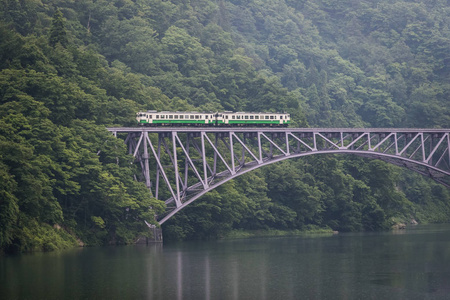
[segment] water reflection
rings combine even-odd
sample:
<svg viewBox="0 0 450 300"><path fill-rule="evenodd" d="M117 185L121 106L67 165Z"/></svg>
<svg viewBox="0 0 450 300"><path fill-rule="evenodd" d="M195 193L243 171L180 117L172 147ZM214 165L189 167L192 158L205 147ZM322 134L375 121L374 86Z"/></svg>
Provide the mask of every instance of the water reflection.
<svg viewBox="0 0 450 300"><path fill-rule="evenodd" d="M334 237L314 239L294 238L228 241L202 245L202 251L208 252L203 261L203 272L192 273L199 261L193 260L197 245L184 244L180 251L182 262L179 270L190 270L181 284L185 298L194 298L200 295L192 288L184 288L186 285L198 286L205 282L203 299L271 299L275 298L292 299L306 298L311 299L351 299L363 297L370 299L385 297L392 299L446 299L450 285L450 275L446 269L450 264L450 248L448 231L444 236L421 235L416 231L412 235L407 233L399 237L393 234L355 235L343 235Z"/></svg>
<svg viewBox="0 0 450 300"><path fill-rule="evenodd" d="M408 228L402 236L391 233L365 234L353 234L314 238L296 237L205 242L128 247L113 247L80 249L59 253L49 253L0 258L0 298L5 299L364 299L447 299L450 292L450 226L432 227Z"/></svg>

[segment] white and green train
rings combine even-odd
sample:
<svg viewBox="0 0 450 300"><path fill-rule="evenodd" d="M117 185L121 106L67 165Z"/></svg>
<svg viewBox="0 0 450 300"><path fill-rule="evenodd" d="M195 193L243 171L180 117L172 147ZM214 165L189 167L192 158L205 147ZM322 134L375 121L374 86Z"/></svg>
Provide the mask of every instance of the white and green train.
<svg viewBox="0 0 450 300"><path fill-rule="evenodd" d="M216 126L220 127L233 126L261 126L286 127L290 124L290 115L286 113L238 112L228 112L230 111L210 113L192 112L147 111L145 112L138 112L136 115L136 120L139 125L153 126Z"/></svg>

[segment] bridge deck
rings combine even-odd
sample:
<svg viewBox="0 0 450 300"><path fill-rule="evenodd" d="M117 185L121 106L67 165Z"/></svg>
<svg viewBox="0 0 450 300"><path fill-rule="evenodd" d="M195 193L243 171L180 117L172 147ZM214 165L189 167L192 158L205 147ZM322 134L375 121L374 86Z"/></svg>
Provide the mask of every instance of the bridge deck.
<svg viewBox="0 0 450 300"><path fill-rule="evenodd" d="M199 131L211 133L223 132L227 132L231 131L236 132L301 132L309 133L320 132L338 133L336 132L357 133L365 132L372 133L390 133L394 132L407 133L415 133L419 132L434 133L449 133L450 129L422 128L288 128L282 127L278 128L268 127L172 127L168 126L166 127L108 127L107 130L111 132L148 132L159 133L176 131L177 132L199 132Z"/></svg>

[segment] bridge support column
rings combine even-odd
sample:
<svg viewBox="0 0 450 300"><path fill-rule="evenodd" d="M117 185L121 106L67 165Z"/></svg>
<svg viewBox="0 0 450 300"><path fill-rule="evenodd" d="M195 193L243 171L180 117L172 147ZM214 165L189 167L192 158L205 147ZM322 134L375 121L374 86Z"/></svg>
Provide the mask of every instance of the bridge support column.
<svg viewBox="0 0 450 300"><path fill-rule="evenodd" d="M163 241L163 235L162 228L153 227L153 238L150 242L150 239L149 242L158 243L162 243Z"/></svg>
<svg viewBox="0 0 450 300"><path fill-rule="evenodd" d="M149 236L140 236L135 240L134 244L145 245L153 244L158 243L162 243L163 241L163 235L162 228L159 228L153 225L149 225Z"/></svg>
<svg viewBox="0 0 450 300"><path fill-rule="evenodd" d="M151 191L150 171L149 164L148 143L147 145L148 136L148 132L144 132L144 137L143 141L144 147L144 152L143 156L144 162L144 173L145 181L147 188Z"/></svg>

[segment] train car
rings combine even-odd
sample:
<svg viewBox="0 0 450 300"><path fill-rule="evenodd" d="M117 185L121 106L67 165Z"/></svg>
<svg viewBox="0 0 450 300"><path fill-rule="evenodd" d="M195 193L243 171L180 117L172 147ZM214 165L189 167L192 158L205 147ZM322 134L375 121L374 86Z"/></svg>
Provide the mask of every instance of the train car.
<svg viewBox="0 0 450 300"><path fill-rule="evenodd" d="M290 124L290 115L286 113L234 112L229 111L212 113L188 112L171 112L165 111L159 112L152 110L145 112L138 112L136 115L136 120L139 125L152 126L215 126L219 127L236 126L260 126L286 127Z"/></svg>
<svg viewBox="0 0 450 300"><path fill-rule="evenodd" d="M185 112L171 112L165 111L159 112L152 110L145 112L138 112L136 115L136 119L139 125L154 126L211 126L215 125L216 121L216 113Z"/></svg>
<svg viewBox="0 0 450 300"><path fill-rule="evenodd" d="M274 113L252 112L222 112L220 120L218 117L218 124L222 124L226 126L258 126L256 127L264 126L287 127L290 122L290 115L286 113Z"/></svg>

